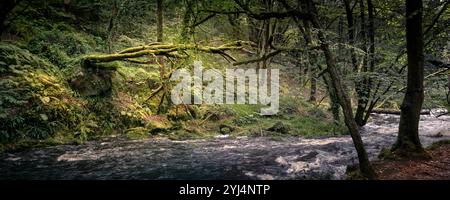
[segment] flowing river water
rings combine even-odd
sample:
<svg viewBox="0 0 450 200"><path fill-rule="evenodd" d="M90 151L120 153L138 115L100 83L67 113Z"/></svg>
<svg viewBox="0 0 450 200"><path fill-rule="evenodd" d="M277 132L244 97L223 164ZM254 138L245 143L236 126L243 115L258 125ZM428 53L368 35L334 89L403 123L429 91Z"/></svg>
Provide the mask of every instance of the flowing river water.
<svg viewBox="0 0 450 200"><path fill-rule="evenodd" d="M163 139L150 139L133 141L121 139L112 139L104 141L94 141L81 145L64 145L30 150L25 152L0 154L0 179L344 179L347 165L357 163L357 158L351 139L348 135L339 137L313 138L291 137L275 140L268 137L255 137L221 138L198 140L174 141ZM361 133L369 156L372 160L376 158L382 148L391 146L395 140L398 127L399 116L379 114L374 114L370 122L362 129ZM450 139L450 116L444 116L437 118L432 115L422 115L420 123L420 137L423 145L428 146L434 142L441 140Z"/></svg>

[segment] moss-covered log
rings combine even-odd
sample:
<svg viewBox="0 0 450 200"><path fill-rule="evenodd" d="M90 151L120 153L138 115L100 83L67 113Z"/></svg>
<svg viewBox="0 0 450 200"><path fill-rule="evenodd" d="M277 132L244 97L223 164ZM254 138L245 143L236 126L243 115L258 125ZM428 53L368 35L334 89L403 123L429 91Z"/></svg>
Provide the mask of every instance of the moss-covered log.
<svg viewBox="0 0 450 200"><path fill-rule="evenodd" d="M223 56L228 59L235 61L233 57L226 53L226 51L235 50L241 50L244 46L250 43L243 41L236 41L229 43L217 47L205 46L201 45L189 44L167 44L155 43L143 46L133 47L125 49L117 53L110 54L96 55L89 55L85 56L83 64L86 66L92 65L93 63L97 63L117 61L130 61L130 59L134 59L147 56L160 56L180 58L186 57L182 54L187 50L194 50L203 52L208 53L219 54ZM137 61L133 60L135 62Z"/></svg>

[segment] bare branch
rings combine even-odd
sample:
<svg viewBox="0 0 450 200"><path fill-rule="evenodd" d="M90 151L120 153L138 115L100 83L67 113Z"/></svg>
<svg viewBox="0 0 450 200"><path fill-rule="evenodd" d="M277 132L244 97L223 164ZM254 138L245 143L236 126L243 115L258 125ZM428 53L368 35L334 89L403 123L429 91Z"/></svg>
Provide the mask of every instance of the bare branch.
<svg viewBox="0 0 450 200"><path fill-rule="evenodd" d="M281 50L276 50L272 52L262 56L262 57L257 58L244 61L242 61L234 63L232 64L235 66L247 64L259 62L264 61L268 59L277 55L283 51Z"/></svg>
<svg viewBox="0 0 450 200"><path fill-rule="evenodd" d="M204 23L210 19L216 16L217 14L215 13L213 13L203 19L193 24L191 27L196 27Z"/></svg>

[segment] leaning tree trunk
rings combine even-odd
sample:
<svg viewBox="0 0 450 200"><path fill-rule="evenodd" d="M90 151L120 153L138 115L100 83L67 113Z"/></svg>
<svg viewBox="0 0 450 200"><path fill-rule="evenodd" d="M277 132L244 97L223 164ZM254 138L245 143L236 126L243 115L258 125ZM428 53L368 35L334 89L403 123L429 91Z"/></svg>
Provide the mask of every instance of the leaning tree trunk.
<svg viewBox="0 0 450 200"><path fill-rule="evenodd" d="M411 156L424 151L420 142L418 127L419 127L420 113L424 97L423 81L424 79L424 61L423 48L424 44L423 40L422 17L423 9L422 0L406 0L406 27L408 67L407 80L407 87L403 102L401 106L401 112L398 137L396 142L393 147L393 151L398 153L403 156Z"/></svg>
<svg viewBox="0 0 450 200"><path fill-rule="evenodd" d="M332 87L331 83L331 79L328 74L323 74L322 76L324 82L326 86L327 91L330 98L330 109L333 115L333 119L336 126L340 123L340 107L338 99L336 93ZM312 44L311 33L310 23L306 21L303 21L304 33L305 31L304 38L306 43L305 45L307 46ZM316 65L319 70L323 71L321 65L317 63L317 59L311 59L309 65L314 68L316 67L312 65ZM318 56L315 52L311 52L307 55L311 58L314 58ZM314 92L312 90L313 86L311 82L311 84L311 96L313 96L312 93ZM300 72L302 72L302 70L300 67ZM315 94L317 92L315 91L314 91ZM317 71L317 69L313 70Z"/></svg>
<svg viewBox="0 0 450 200"><path fill-rule="evenodd" d="M311 14L311 21L313 25L318 31L318 37L320 41L321 45L320 46L325 56L327 67L327 72L330 76L331 80L331 84L338 98L339 103L343 109L344 119L345 123L349 130L356 150L358 155L359 163L359 167L362 175L369 179L375 178L375 173L370 163L360 135L359 133L358 126L355 122L350 99L347 93L344 88L343 83L338 71L334 55L331 51L329 45L326 40L325 35L317 17L317 11L313 2L310 0L307 1L308 5L308 9Z"/></svg>

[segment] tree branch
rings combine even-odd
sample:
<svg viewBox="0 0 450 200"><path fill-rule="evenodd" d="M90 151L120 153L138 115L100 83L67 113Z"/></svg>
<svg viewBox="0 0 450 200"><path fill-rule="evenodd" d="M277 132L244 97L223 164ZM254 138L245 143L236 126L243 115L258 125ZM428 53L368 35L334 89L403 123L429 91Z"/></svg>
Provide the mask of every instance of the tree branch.
<svg viewBox="0 0 450 200"><path fill-rule="evenodd" d="M281 50L276 50L272 52L262 56L258 58L248 60L244 61L240 61L240 62L233 63L233 66L235 66L247 64L259 62L265 61L266 60L277 55L283 51Z"/></svg>
<svg viewBox="0 0 450 200"><path fill-rule="evenodd" d="M191 27L196 27L207 21L212 18L216 16L217 14L215 13L213 13L203 19L193 24Z"/></svg>

